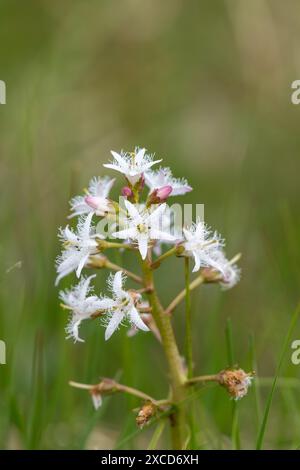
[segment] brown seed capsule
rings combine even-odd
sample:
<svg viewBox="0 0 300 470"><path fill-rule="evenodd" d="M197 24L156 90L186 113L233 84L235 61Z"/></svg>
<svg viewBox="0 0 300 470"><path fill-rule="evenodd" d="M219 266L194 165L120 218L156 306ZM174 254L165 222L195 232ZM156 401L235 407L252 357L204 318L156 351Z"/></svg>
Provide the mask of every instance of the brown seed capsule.
<svg viewBox="0 0 300 470"><path fill-rule="evenodd" d="M243 398L247 393L250 385L253 378L254 373L245 373L242 369L238 369L234 370L227 369L219 372L219 383L226 388L230 396L236 400Z"/></svg>
<svg viewBox="0 0 300 470"><path fill-rule="evenodd" d="M152 417L153 417L157 410L157 408L153 403L149 401L150 402L146 402L140 410L136 418L136 422L139 427L143 428L145 424L147 424Z"/></svg>

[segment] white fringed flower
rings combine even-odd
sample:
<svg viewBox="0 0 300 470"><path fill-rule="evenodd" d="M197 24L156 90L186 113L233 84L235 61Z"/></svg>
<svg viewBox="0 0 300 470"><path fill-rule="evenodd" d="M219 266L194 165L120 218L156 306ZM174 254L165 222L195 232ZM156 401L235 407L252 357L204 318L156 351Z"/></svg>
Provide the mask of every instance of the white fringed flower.
<svg viewBox="0 0 300 470"><path fill-rule="evenodd" d="M188 192L192 191L192 187L188 185L187 179L183 178L174 178L172 174L171 169L166 167L167 168L162 167L155 171L147 171L145 174L145 183L149 188L151 193L156 190L169 186L173 187L172 188L171 196L183 195Z"/></svg>
<svg viewBox="0 0 300 470"><path fill-rule="evenodd" d="M169 247L180 243L182 239L182 230L174 224L174 217L172 217L172 212L167 205L167 209L163 215L162 220L162 231L170 233L170 232L174 235L173 240L163 240L161 239L157 240L153 247L153 251L156 256L161 256L165 247L169 248Z"/></svg>
<svg viewBox="0 0 300 470"><path fill-rule="evenodd" d="M56 286L62 278L75 270L78 278L79 278L82 270L91 255L96 254L98 251L97 247L98 245L96 238L104 238L95 233L95 228L91 226L91 221L93 214L91 211L85 218L81 217L79 220L76 233L67 226L65 229L60 229L59 236L65 247L61 255L56 259L56 267L58 275L55 282Z"/></svg>
<svg viewBox="0 0 300 470"><path fill-rule="evenodd" d="M148 245L150 240L156 240L173 241L176 239L169 232L161 230L162 224L162 217L166 209L166 203L159 206L152 212L145 208L138 210L133 204L126 200L124 202L129 214L129 219L123 223L128 226L124 230L118 231L112 234L113 238L128 239L137 243L143 260L147 255Z"/></svg>
<svg viewBox="0 0 300 470"><path fill-rule="evenodd" d="M93 275L87 278L84 278L75 286L71 289L60 292L60 298L62 301L64 307L72 311L71 318L66 330L67 334L67 338L72 338L76 341L84 342L79 336L79 327L82 321L88 319L100 309L101 305L101 301L96 295L92 295L93 289L90 285L90 280L97 276Z"/></svg>
<svg viewBox="0 0 300 470"><path fill-rule="evenodd" d="M235 286L239 282L240 278L241 271L234 261L235 260L229 261L226 257L224 252L221 248L216 250L212 254L212 258L215 264L214 268L219 271L222 277L220 283L222 287L226 290L231 288Z"/></svg>
<svg viewBox="0 0 300 470"><path fill-rule="evenodd" d="M100 178L94 177L90 181L86 196L76 196L70 200L71 212L70 218L76 216L92 212L98 216L104 216L108 212L112 210L111 204L107 198L115 180L108 177L104 177Z"/></svg>
<svg viewBox="0 0 300 470"><path fill-rule="evenodd" d="M200 267L211 267L219 270L221 264L215 258L216 249L217 250L224 244L216 232L212 234L212 232L206 227L205 222L199 221L188 228L183 229L185 240L183 243L186 255L194 257L195 264L193 272L199 271Z"/></svg>
<svg viewBox="0 0 300 470"><path fill-rule="evenodd" d="M138 311L137 310L135 305L138 298L136 293L131 293L123 289L123 284L125 277L120 270L116 274L109 277L108 282L109 287L112 293L112 298L102 298L100 302L101 308L102 309L106 310L106 314L109 319L107 323L105 334L105 340L108 340L121 324L123 320L128 319L131 324L140 330L149 331L149 329L142 320Z"/></svg>
<svg viewBox="0 0 300 470"><path fill-rule="evenodd" d="M103 166L120 172L125 175L129 182L133 185L140 179L143 174L147 171L155 164L161 162L161 160L154 161L152 156L148 155L145 148L139 149L137 147L133 153L121 152L120 154L116 152L111 151L113 158L113 162L108 164L104 164Z"/></svg>

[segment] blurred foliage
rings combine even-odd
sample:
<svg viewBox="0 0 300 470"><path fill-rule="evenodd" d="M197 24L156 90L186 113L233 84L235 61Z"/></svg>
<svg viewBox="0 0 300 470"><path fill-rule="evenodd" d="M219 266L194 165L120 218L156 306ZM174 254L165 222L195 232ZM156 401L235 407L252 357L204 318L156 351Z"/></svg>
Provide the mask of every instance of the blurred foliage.
<svg viewBox="0 0 300 470"><path fill-rule="evenodd" d="M153 429L136 432L133 410L138 404L134 399L119 396L108 400L96 415L87 395L68 386L69 379L93 383L101 376L120 376L120 380L160 398L167 393L166 370L161 351L151 336L142 334L130 339L123 328L105 345L103 328L95 321L82 327L86 343L75 345L65 339L66 313L59 308L58 291L54 286L54 260L60 248L56 236L58 227L65 224L70 196L81 192L91 176L103 173L102 163L108 160L110 149L130 149L139 144L154 152L179 176L185 176L195 189L181 202L205 204L206 221L225 236L228 256L242 251L242 282L230 292L221 292L214 286L206 286L193 295L194 341L196 373L214 373L227 365L225 330L227 318L231 318L235 356L242 367L251 368L254 352L259 376L272 377L291 314L299 300L300 254L299 188L300 108L291 104L291 82L300 77L299 40L299 2L295 0L189 0L109 0L27 0L0 0L0 78L7 84L7 105L0 106L1 258L0 336L7 344L7 365L0 367L0 447L5 448L142 448L147 446ZM223 389L209 387L196 393L197 445L204 448L227 448L231 447L232 407ZM294 381L292 386L280 386L275 394L267 429L265 446L271 448L296 448L299 444L300 405L297 399L299 387ZM240 442L243 448L254 448L259 423L256 416L257 392L263 406L271 383L252 392L239 405ZM180 260L167 261L158 275L161 294L166 304L182 288L184 276ZM299 378L300 368L292 365L288 356L282 372L285 377ZM175 327L182 347L183 307L175 314ZM164 431L159 446L168 447L168 436ZM98 289L102 287L107 273L99 273ZM127 254L123 262L132 265ZM61 285L71 285L70 277Z"/></svg>

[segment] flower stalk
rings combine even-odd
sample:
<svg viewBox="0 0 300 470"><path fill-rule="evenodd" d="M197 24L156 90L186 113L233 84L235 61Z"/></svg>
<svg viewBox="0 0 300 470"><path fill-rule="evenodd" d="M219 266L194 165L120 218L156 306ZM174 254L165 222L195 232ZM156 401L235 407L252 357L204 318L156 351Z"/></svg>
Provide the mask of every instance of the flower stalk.
<svg viewBox="0 0 300 470"><path fill-rule="evenodd" d="M143 284L143 279L139 276L125 268L113 263L105 257L103 256L93 256L92 258L91 256L89 263L89 267L94 268L105 268L116 272L121 271L134 281L140 284Z"/></svg>
<svg viewBox="0 0 300 470"><path fill-rule="evenodd" d="M177 246L173 247L163 254L156 259L151 265L152 269L156 269L161 265L162 261L163 261L170 257L174 255L179 256L183 251L183 247L181 246Z"/></svg>
<svg viewBox="0 0 300 470"><path fill-rule="evenodd" d="M185 287L173 300L169 305L166 310L167 314L171 315L178 305L186 298L187 288ZM189 292L195 289L205 282L205 278L201 275L199 275L188 285Z"/></svg>
<svg viewBox="0 0 300 470"><path fill-rule="evenodd" d="M103 323L106 328L104 337L107 341L123 325L129 323L130 328L127 334L130 338L139 332L151 332L161 345L167 362L170 391L170 396L165 400L157 400L142 391L106 378L94 386L71 381L69 385L89 392L96 409L102 404L102 397L120 392L132 395L143 402L135 420L140 428L147 425L156 414L159 419L167 413L171 427L172 449L177 450L186 449L190 434L192 445L196 445L193 412L188 403L193 396L193 385L215 382L224 387L232 398L239 399L246 395L253 375L245 373L242 369L226 369L217 374L193 377L192 313L191 292L202 284L215 283L226 289L233 287L239 281L240 271L236 265L237 257L229 261L224 254L224 240L199 219L189 227L176 227L167 203L169 197L183 195L192 190L184 178L175 178L169 168L160 168L154 171L152 167L161 161L148 154L144 148L135 148L134 152L112 152L113 161L103 166L122 174L127 182L121 191L124 204L113 200L109 194L116 180L109 177L92 178L85 195L76 196L70 201L71 211L70 219L78 215L77 229L66 227L58 231L63 247L61 255L57 257L56 264L57 275L56 284L64 277L74 272L79 280L76 286L60 292L61 305L71 314L66 328L67 336L75 341L85 342L79 335L80 324L86 320L101 319L95 323ZM163 262L172 257L184 259L185 271L185 287L173 300L166 309L162 306L154 281L154 272ZM106 250L127 251L140 259L142 270L142 276L111 261L102 253ZM172 313L185 299L185 360L180 354L172 324ZM111 273L107 280L109 294L95 293L92 281L96 274L85 277L81 272L85 269L109 269ZM105 227L111 221L115 231L111 233L100 233L99 225L94 224L95 217L101 217ZM126 277L139 285L137 289L125 289ZM190 280L190 259L193 259L193 271L198 273L194 279ZM149 190L146 199L141 200L145 185ZM169 246L165 251L162 247Z"/></svg>
<svg viewBox="0 0 300 470"><path fill-rule="evenodd" d="M186 380L186 375L183 367L183 363L177 345L170 318L166 315L157 295L154 285L153 273L149 260L143 261L143 268L145 287L150 288L150 293L148 294L153 316L161 335L163 348L168 364L170 376L172 392L171 400L173 404L173 411L170 416L171 426L172 443L173 449L184 449L186 426L186 419L184 407L184 403L186 396L185 384Z"/></svg>
<svg viewBox="0 0 300 470"><path fill-rule="evenodd" d="M91 394L110 395L118 392L128 394L136 397L146 402L150 402L159 408L165 407L171 403L167 400L157 400L145 393L137 389L119 383L109 378L103 378L99 384L93 385L81 383L73 381L69 381L69 385L76 388L89 391Z"/></svg>
<svg viewBox="0 0 300 470"><path fill-rule="evenodd" d="M190 277L189 262L189 258L185 258L185 305L185 314L186 336L185 341L186 345L186 349L187 369L188 369L187 376L189 378L191 378L193 374L193 365L192 330L191 300L190 289Z"/></svg>

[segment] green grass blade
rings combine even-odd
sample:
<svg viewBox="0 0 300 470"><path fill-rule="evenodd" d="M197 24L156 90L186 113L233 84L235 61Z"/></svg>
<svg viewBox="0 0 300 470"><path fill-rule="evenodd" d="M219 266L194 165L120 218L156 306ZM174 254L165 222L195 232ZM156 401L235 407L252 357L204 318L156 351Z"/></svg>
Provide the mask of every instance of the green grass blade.
<svg viewBox="0 0 300 470"><path fill-rule="evenodd" d="M44 394L45 396L44 377L43 352L43 336L41 330L36 333L34 352L33 354L32 377L32 390L31 397L32 395L31 407L29 408L28 423L27 448L30 449L37 449L39 448L42 436L42 432L45 424L44 421Z"/></svg>
<svg viewBox="0 0 300 470"><path fill-rule="evenodd" d="M291 319L288 331L285 337L282 349L280 355L278 364L276 370L271 389L267 401L261 425L258 435L256 446L257 451L262 449L262 448L268 419L273 398L277 383L278 378L284 359L292 334L298 320L300 311L300 303L299 303Z"/></svg>
<svg viewBox="0 0 300 470"><path fill-rule="evenodd" d="M230 367L234 366L234 353L233 338L232 327L232 323L230 318L228 318L226 322L226 331L225 329L226 337L227 356L228 366Z"/></svg>
<svg viewBox="0 0 300 470"><path fill-rule="evenodd" d="M253 386L252 384L254 395L255 407L258 426L259 428L259 423L261 422L262 416L261 404L260 387L260 378L257 378L257 379L253 381ZM250 359L251 369L253 371L258 375L257 361L256 357L255 342L254 336L252 333L249 338Z"/></svg>
<svg viewBox="0 0 300 470"><path fill-rule="evenodd" d="M165 428L166 422L166 420L162 420L157 426L155 430L148 446L148 449L146 450L156 450L157 448L158 443Z"/></svg>

